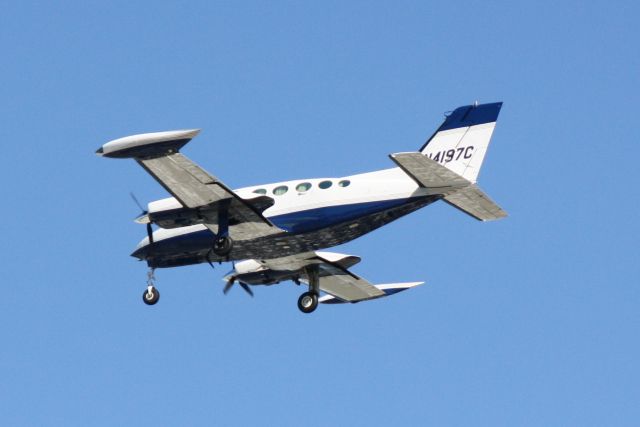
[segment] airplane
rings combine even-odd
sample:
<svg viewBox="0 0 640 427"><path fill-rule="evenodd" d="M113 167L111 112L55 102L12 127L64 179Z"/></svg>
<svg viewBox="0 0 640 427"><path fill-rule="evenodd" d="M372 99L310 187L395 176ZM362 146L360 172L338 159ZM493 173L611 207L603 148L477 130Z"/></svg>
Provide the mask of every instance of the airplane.
<svg viewBox="0 0 640 427"><path fill-rule="evenodd" d="M298 309L304 313L312 313L319 304L353 303L385 297L414 287L425 282L396 283L375 285L348 270L362 259L356 256L324 251L357 238L410 213L441 200L480 221L496 220L507 216L476 184L501 108L502 102L461 106L445 116L444 121L418 151L389 154L396 167L388 169L335 178L302 179L247 187L233 190L182 154L180 150L199 133L199 129L149 133L129 136L108 142L95 151L100 157L133 159L173 196L150 203L135 222L146 224L147 234L131 255L146 262L149 269L146 289L142 295L146 305L155 305L161 297L155 285L155 269L207 263L233 262L233 270L225 276L225 295L236 282L253 297L251 286L277 284L289 280L309 287L298 299Z"/></svg>

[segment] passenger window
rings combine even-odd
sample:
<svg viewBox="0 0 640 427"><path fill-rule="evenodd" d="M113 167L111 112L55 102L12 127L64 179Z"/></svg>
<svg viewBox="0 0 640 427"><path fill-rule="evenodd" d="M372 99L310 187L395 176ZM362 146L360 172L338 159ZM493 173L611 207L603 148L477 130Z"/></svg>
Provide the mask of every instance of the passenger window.
<svg viewBox="0 0 640 427"><path fill-rule="evenodd" d="M308 191L311 187L311 183L305 182L306 183L301 183L296 186L296 191L300 192L300 193Z"/></svg>
<svg viewBox="0 0 640 427"><path fill-rule="evenodd" d="M274 195L281 195L285 194L288 190L288 187L283 185L284 186L279 186L274 189L273 192Z"/></svg>
<svg viewBox="0 0 640 427"><path fill-rule="evenodd" d="M332 182L327 180L328 181L323 181L319 183L319 187L322 189L327 189L331 187L332 186Z"/></svg>
<svg viewBox="0 0 640 427"><path fill-rule="evenodd" d="M346 187L350 185L350 181L348 180L341 180L338 184L338 186L342 187Z"/></svg>
<svg viewBox="0 0 640 427"><path fill-rule="evenodd" d="M253 193L258 194L265 195L267 192L267 190L262 188L258 189L257 189L253 191Z"/></svg>

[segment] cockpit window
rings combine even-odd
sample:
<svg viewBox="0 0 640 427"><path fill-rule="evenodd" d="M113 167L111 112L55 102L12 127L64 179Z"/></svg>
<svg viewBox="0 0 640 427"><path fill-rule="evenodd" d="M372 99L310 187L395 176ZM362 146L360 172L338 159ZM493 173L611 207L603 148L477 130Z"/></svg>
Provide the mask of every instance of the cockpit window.
<svg viewBox="0 0 640 427"><path fill-rule="evenodd" d="M300 193L308 191L311 187L311 183L307 182L303 182L305 183L301 183L296 186L296 191L300 192Z"/></svg>
<svg viewBox="0 0 640 427"><path fill-rule="evenodd" d="M258 194L265 195L267 192L267 190L263 188L261 188L254 190L253 193Z"/></svg>
<svg viewBox="0 0 640 427"><path fill-rule="evenodd" d="M326 180L328 181L323 181L319 183L319 187L322 189L327 189L331 187L332 185L332 181Z"/></svg>
<svg viewBox="0 0 640 427"><path fill-rule="evenodd" d="M288 187L284 185L283 186L279 186L274 189L273 192L274 195L281 195L285 194L288 190Z"/></svg>
<svg viewBox="0 0 640 427"><path fill-rule="evenodd" d="M348 180L341 180L338 184L339 187L345 187L349 186L351 182Z"/></svg>

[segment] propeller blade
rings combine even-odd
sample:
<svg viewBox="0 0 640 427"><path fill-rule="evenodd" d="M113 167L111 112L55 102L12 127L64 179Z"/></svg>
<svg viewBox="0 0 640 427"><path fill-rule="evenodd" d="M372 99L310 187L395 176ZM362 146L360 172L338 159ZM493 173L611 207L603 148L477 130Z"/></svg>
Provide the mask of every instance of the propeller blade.
<svg viewBox="0 0 640 427"><path fill-rule="evenodd" d="M226 283L225 288L224 286L223 293L226 295L236 282L236 277L231 277ZM246 292L252 297L254 296L253 292L250 288L248 284L240 281L237 282L242 288Z"/></svg>
<svg viewBox="0 0 640 427"><path fill-rule="evenodd" d="M139 201L133 192L128 193L135 203L140 209L141 210L141 214L137 216L134 220L134 222L141 224L147 224L151 222L147 210L143 208L142 204Z"/></svg>
<svg viewBox="0 0 640 427"><path fill-rule="evenodd" d="M235 277L231 277L227 282L223 290L223 293L226 295L229 291L233 285L235 281Z"/></svg>
<svg viewBox="0 0 640 427"><path fill-rule="evenodd" d="M149 244L153 244L154 243L153 238L153 232L152 227L150 222L149 221L146 225L147 235L148 233Z"/></svg>
<svg viewBox="0 0 640 427"><path fill-rule="evenodd" d="M254 296L254 295L248 284L243 282L238 282L243 289L252 297Z"/></svg>
<svg viewBox="0 0 640 427"><path fill-rule="evenodd" d="M140 209L143 213L143 215L146 215L148 213L147 210L143 208L143 207L133 192L129 192L130 196L133 200L134 202Z"/></svg>

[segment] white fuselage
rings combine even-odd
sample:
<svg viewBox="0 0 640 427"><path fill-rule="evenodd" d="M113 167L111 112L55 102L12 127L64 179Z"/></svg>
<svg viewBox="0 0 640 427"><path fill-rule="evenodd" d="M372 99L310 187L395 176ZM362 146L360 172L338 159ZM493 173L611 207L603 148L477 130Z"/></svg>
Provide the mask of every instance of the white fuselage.
<svg viewBox="0 0 640 427"><path fill-rule="evenodd" d="M294 223L299 227L316 229L323 226L314 222L322 220L336 210L375 203L396 202L424 196L428 196L428 192L417 184L399 168L393 168L338 178L323 178L303 179L246 187L234 190L241 198L250 199L264 193L274 199L274 204L263 212L264 216L282 228L287 229L287 224ZM207 228L203 225L197 225L168 229L159 229L153 232L155 242L196 232ZM183 206L174 198L170 197L149 203L148 207L151 214L167 210L179 209ZM322 212L327 211L327 215L315 215L305 218L303 212ZM138 248L148 245L148 237L138 244ZM363 209L363 215L368 215L370 211ZM309 188L305 190L306 184L310 184ZM330 187L325 183L331 183Z"/></svg>

